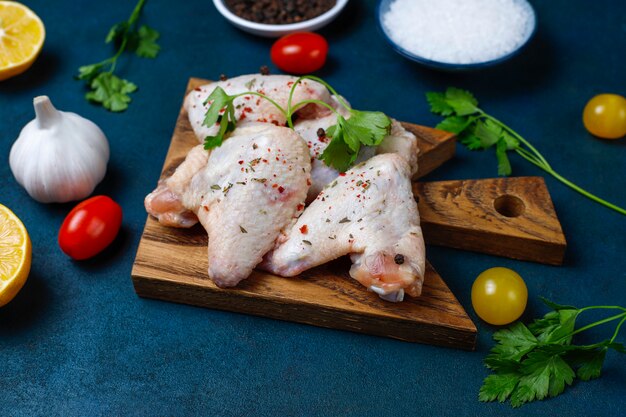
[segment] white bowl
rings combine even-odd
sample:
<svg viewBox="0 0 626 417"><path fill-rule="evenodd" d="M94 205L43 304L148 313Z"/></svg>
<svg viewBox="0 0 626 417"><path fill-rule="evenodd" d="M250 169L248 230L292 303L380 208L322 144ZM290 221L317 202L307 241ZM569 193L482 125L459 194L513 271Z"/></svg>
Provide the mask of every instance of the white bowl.
<svg viewBox="0 0 626 417"><path fill-rule="evenodd" d="M223 0L212 0L219 13L235 26L242 30L255 35L266 37L278 37L292 33L306 31L314 31L328 24L336 18L349 1L347 0L337 0L335 5L326 12L312 19L290 24L265 24L253 22L239 17L229 10L225 5Z"/></svg>

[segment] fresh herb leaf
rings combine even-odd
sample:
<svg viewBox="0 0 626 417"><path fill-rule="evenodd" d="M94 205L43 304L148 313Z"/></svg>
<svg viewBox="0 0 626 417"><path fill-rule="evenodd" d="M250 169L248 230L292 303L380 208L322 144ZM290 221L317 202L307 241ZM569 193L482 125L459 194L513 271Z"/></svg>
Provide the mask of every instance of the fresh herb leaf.
<svg viewBox="0 0 626 417"><path fill-rule="evenodd" d="M359 151L362 145L367 146L378 146L389 133L391 128L391 120L384 114L380 112L371 112L354 110L350 110L350 118L347 119L338 114L337 117L337 124L327 129L326 136L332 138L331 141L319 158L325 162L325 164L342 172L346 171L356 160Z"/></svg>
<svg viewBox="0 0 626 417"><path fill-rule="evenodd" d="M462 132L475 120L469 117L451 116L445 119L436 126L436 128L457 134Z"/></svg>
<svg viewBox="0 0 626 417"><path fill-rule="evenodd" d="M502 139L497 140L496 152L496 156L498 163L498 175L507 176L511 174L512 170L510 162L507 155L507 143Z"/></svg>
<svg viewBox="0 0 626 417"><path fill-rule="evenodd" d="M579 379L586 381L600 377L601 371L608 348L604 347L600 349L588 350L582 350L577 352L573 355L569 355L572 362L578 363L581 365L577 370L576 374Z"/></svg>
<svg viewBox="0 0 626 417"><path fill-rule="evenodd" d="M126 36L130 26L128 21L123 21L125 22L120 22L113 25L109 31L105 40L106 43L121 43Z"/></svg>
<svg viewBox="0 0 626 417"><path fill-rule="evenodd" d="M102 68L102 64L93 64L91 65L87 65L79 67L79 73L77 76L78 79L83 80L90 82L101 72Z"/></svg>
<svg viewBox="0 0 626 417"><path fill-rule="evenodd" d="M351 114L350 118L344 121L343 126L346 138L350 138L350 141L359 142L366 146L378 146L389 133L391 128L391 120L383 112L378 112L351 110Z"/></svg>
<svg viewBox="0 0 626 417"><path fill-rule="evenodd" d="M502 135L502 128L493 122L489 120L485 121L479 120L476 124L474 131L474 135L476 135L481 141L481 145L483 149L488 149L499 141Z"/></svg>
<svg viewBox="0 0 626 417"><path fill-rule="evenodd" d="M476 113L479 110L477 106L478 102L474 96L468 91L452 87L449 87L445 93L445 101L453 110L458 116L465 116Z"/></svg>
<svg viewBox="0 0 626 417"><path fill-rule="evenodd" d="M206 136L204 143L205 149L211 149L220 146L225 135L236 128L236 122L233 103L236 96L230 96L220 87L216 87L210 95L205 99L204 105L209 105L203 121L203 126L212 127L219 123L219 130L215 136Z"/></svg>
<svg viewBox="0 0 626 417"><path fill-rule="evenodd" d="M245 83L244 86L247 88L245 89L251 90L253 89L256 83L256 78L252 78L252 79Z"/></svg>
<svg viewBox="0 0 626 417"><path fill-rule="evenodd" d="M501 374L497 374L489 375L485 380L479 392L479 401L486 402L495 401L504 402L511 394L516 387L519 381L519 379L515 373L503 373Z"/></svg>
<svg viewBox="0 0 626 417"><path fill-rule="evenodd" d="M347 171L356 159L358 154L353 151L348 145L343 138L343 132L341 129L337 129L337 133L333 134L331 140L324 152L320 155L320 159L328 166L334 167L336 169L341 172ZM327 136L331 137L328 132Z"/></svg>
<svg viewBox="0 0 626 417"><path fill-rule="evenodd" d="M594 201L621 214L626 215L626 210L599 197L590 193L566 179L555 171L539 151L519 134L496 118L488 114L478 107L478 101L470 92L453 87L449 87L445 92L430 92L425 94L430 107L431 112L445 117L445 119L437 125L438 128L457 134L459 141L470 150L483 150L495 147L498 164L498 174L507 176L512 174L512 169L507 152L512 151L516 153L521 157L554 177L565 185Z"/></svg>
<svg viewBox="0 0 626 417"><path fill-rule="evenodd" d="M336 124L325 130L325 136L330 139L330 143L319 157L325 164L343 172L350 168L355 161L362 146L378 146L391 131L391 119L381 112L361 111L349 108L340 98L339 102L350 112L350 117L346 118L335 109L327 103L313 99L294 104L290 103L296 86L305 79L312 79L325 85L333 94L337 95L336 91L321 79L313 76L303 76L293 83L289 96L287 109L285 110L273 100L262 93L249 91L230 96L220 87L216 87L203 104L209 105L203 122L203 126L212 127L217 124L220 128L215 136L208 136L205 140L205 148L210 149L221 145L225 135L236 127L235 107L233 103L237 97L248 95L255 95L267 100L281 111L287 120L287 125L293 129L292 116L298 109L307 104L316 104L320 106L329 108L336 116ZM255 86L256 77L245 83L246 88L250 90Z"/></svg>
<svg viewBox="0 0 626 417"><path fill-rule="evenodd" d="M155 58L158 54L160 47L156 42L160 34L155 30L145 25L138 27L138 21L147 0L139 0L128 20L113 25L105 38L105 42L114 44L118 50L112 57L95 64L81 66L78 70L77 79L86 81L87 86L92 90L84 95L89 101L99 104L110 111L117 112L126 110L131 99L128 94L137 90L137 86L133 83L118 77L114 73L118 59L124 51L133 52L140 57Z"/></svg>
<svg viewBox="0 0 626 417"><path fill-rule="evenodd" d="M146 25L142 25L137 32L137 36L136 39L137 45L134 51L137 56L144 58L156 58L161 48L156 42L160 36L159 32L151 28Z"/></svg>
<svg viewBox="0 0 626 417"><path fill-rule="evenodd" d="M434 92L427 92L426 95L427 100L431 108L431 112L443 116L449 116L454 113L454 109L448 104L444 93Z"/></svg>
<svg viewBox="0 0 626 417"><path fill-rule="evenodd" d="M621 353L626 353L624 346L620 343L615 342L622 324L626 322L626 308L615 306L594 306L578 309L544 300L553 310L531 324L527 327L519 322L506 329L495 332L493 336L497 342L485 360L485 365L495 373L486 378L479 392L479 401L498 401L503 402L508 398L513 407L519 407L525 403L559 395L577 377L583 381L599 377L608 348ZM574 334L614 320L620 320L611 339L591 345L571 345ZM575 331L575 322L581 313L593 309L617 309L621 313L585 326Z"/></svg>
<svg viewBox="0 0 626 417"><path fill-rule="evenodd" d="M128 105L132 100L129 94L137 90L137 86L131 82L120 78L108 72L101 73L92 80L90 86L93 90L85 94L86 99L92 102L98 103L108 110L115 112L119 112L127 109Z"/></svg>

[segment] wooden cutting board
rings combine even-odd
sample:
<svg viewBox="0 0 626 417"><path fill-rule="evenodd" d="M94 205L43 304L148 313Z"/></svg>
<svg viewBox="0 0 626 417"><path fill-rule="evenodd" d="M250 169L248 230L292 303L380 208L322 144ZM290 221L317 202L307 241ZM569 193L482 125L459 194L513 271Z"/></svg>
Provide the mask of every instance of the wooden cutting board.
<svg viewBox="0 0 626 417"><path fill-rule="evenodd" d="M235 289L220 289L207 278L207 235L199 224L190 229L177 229L164 227L148 216L131 274L136 292L140 296L297 322L394 338L412 342L419 342L466 349L474 349L477 329L448 287L434 269L428 264L422 296L415 299L408 297L401 303L384 302L348 276L349 261L344 258L308 271L296 278L287 279L256 271ZM421 126L405 124L418 138L422 152L419 159L420 175L426 174L453 156L455 147L453 134ZM188 121L185 110L181 109L163 169L163 175L171 172L184 158L188 150L198 143ZM191 78L187 91L209 81Z"/></svg>

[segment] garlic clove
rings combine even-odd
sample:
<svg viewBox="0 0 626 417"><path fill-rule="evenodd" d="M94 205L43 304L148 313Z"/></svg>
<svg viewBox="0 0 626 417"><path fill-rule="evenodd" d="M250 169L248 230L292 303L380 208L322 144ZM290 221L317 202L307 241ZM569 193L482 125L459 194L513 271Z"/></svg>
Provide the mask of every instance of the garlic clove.
<svg viewBox="0 0 626 417"><path fill-rule="evenodd" d="M41 96L34 99L35 118L24 127L11 150L9 160L11 169L18 183L24 187L31 197L40 202L66 202L82 199L90 195L98 183L104 178L110 153L107 139L101 129L94 123L74 113L59 111L52 104L47 96Z"/></svg>

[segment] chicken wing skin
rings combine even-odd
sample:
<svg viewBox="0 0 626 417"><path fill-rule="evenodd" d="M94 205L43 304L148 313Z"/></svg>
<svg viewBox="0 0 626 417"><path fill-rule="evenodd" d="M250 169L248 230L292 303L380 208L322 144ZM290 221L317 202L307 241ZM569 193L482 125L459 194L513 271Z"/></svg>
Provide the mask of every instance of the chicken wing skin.
<svg viewBox="0 0 626 417"><path fill-rule="evenodd" d="M323 264L346 254L350 254L353 264L349 274L359 282L385 299L391 301L402 301L405 292L414 297L420 295L425 271L425 249L416 202L413 197L410 180L411 170L405 159L394 153L378 155L356 166L329 184L306 209L291 229L281 235L274 250L267 255L261 267L280 276L295 276L308 269Z"/></svg>
<svg viewBox="0 0 626 417"><path fill-rule="evenodd" d="M147 212L154 217L162 224L170 227L189 228L196 224L198 220L195 214L184 206L181 200L182 194L186 191L193 176L206 166L210 152L204 149L202 145L198 145L190 150L185 159L176 169L172 175L166 178L159 180L157 188L145 197L144 204Z"/></svg>
<svg viewBox="0 0 626 417"><path fill-rule="evenodd" d="M214 82L198 87L189 93L185 100L185 107L188 113L190 122L194 132L201 142L205 137L215 135L218 130L218 126L207 127L202 125L204 119L210 103L204 104L207 98L217 87L221 87L229 96L250 91L261 93L269 97L286 110L290 91L297 77L285 75L271 75L251 74L237 77L224 81ZM286 126L286 116L269 101L254 95L245 95L235 99L233 103L235 107L235 116L240 126L248 122L259 122L270 123L280 126ZM331 103L331 96L327 88L317 82L310 80L303 80L295 87L292 104L311 99L320 100L327 103ZM296 114L301 119L308 119L322 117L330 114L330 110L325 107L315 104L309 104L298 110Z"/></svg>
<svg viewBox="0 0 626 417"><path fill-rule="evenodd" d="M304 202L310 179L311 168L308 148L304 142L293 130L264 123L236 129L228 140L212 151L204 168L195 174L182 194L182 205L195 213L208 234L209 277L220 287L232 287L249 276L255 266L261 262L263 255L273 247L280 231L289 227L304 208Z"/></svg>

